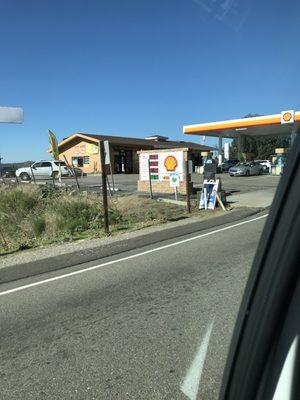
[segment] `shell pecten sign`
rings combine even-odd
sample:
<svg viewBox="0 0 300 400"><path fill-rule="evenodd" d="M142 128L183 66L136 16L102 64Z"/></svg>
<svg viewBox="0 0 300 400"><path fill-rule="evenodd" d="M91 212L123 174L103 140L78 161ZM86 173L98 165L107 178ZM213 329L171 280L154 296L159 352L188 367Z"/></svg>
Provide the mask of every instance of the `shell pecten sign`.
<svg viewBox="0 0 300 400"><path fill-rule="evenodd" d="M281 114L281 124L294 123L294 110L290 110L286 111L282 111Z"/></svg>
<svg viewBox="0 0 300 400"><path fill-rule="evenodd" d="M167 171L169 172L173 172L175 171L177 166L178 166L178 162L175 156L171 155L169 155L165 158L164 163L164 165Z"/></svg>

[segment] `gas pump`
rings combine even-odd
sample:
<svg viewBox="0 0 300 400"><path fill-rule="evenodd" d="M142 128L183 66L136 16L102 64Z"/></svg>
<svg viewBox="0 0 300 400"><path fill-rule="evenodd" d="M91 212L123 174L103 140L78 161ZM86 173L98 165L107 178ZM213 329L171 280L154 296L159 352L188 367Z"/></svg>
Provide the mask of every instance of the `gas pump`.
<svg viewBox="0 0 300 400"><path fill-rule="evenodd" d="M277 148L275 149L276 157L275 155L272 159L272 164L271 169L272 175L281 175L283 174L286 161L287 148Z"/></svg>
<svg viewBox="0 0 300 400"><path fill-rule="evenodd" d="M216 162L212 157L211 153L208 152L208 154L204 162L204 167L203 171L204 179L209 180L215 180L215 176L217 167Z"/></svg>

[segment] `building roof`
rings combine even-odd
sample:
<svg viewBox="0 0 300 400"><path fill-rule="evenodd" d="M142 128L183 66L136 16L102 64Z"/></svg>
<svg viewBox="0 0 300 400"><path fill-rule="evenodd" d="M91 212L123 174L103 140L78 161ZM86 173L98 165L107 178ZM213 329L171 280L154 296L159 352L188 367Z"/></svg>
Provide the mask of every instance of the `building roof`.
<svg viewBox="0 0 300 400"><path fill-rule="evenodd" d="M215 149L213 147L207 146L192 142L180 141L175 141L163 140L163 141L147 139L118 136L110 135L99 135L84 133L76 133L64 139L58 144L61 146L68 142L77 136L84 138L89 138L96 141L102 141L106 140L113 144L120 145L130 145L146 147L155 149L174 148L178 148L187 147L191 150L200 151L211 151Z"/></svg>
<svg viewBox="0 0 300 400"><path fill-rule="evenodd" d="M300 130L300 112L295 112L292 110L284 111L280 114L260 116L223 121L204 123L203 124L189 125L183 127L183 133L190 135L201 135L218 137L219 136L230 138L234 138L240 135L253 136L258 136L289 135L294 131ZM291 121L283 119L285 115L291 117Z"/></svg>

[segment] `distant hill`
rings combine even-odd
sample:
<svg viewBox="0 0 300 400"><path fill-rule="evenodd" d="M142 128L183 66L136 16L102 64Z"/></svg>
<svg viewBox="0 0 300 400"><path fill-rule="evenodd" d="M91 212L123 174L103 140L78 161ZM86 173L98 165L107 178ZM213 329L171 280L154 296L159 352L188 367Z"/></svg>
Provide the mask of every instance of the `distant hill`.
<svg viewBox="0 0 300 400"><path fill-rule="evenodd" d="M0 168L7 167L11 167L16 170L16 169L32 165L33 163L33 161L26 161L22 162L8 163L3 163L2 161Z"/></svg>

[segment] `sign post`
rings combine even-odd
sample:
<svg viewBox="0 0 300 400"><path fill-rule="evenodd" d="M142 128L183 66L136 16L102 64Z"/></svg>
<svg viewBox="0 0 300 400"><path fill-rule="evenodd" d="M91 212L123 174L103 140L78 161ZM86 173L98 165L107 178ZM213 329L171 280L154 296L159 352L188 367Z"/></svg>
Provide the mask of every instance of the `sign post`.
<svg viewBox="0 0 300 400"><path fill-rule="evenodd" d="M179 174L177 173L174 173L170 174L170 187L174 187L175 200L177 201L177 187L181 186L180 185L180 183Z"/></svg>
<svg viewBox="0 0 300 400"><path fill-rule="evenodd" d="M102 191L103 201L104 221L104 231L106 235L109 235L109 227L108 208L107 187L106 171L105 160L105 153L103 140L99 142L100 150L100 159L102 175Z"/></svg>
<svg viewBox="0 0 300 400"><path fill-rule="evenodd" d="M187 211L189 213L191 213L190 193L190 181L189 166L189 162L187 159L186 164L186 193Z"/></svg>
<svg viewBox="0 0 300 400"><path fill-rule="evenodd" d="M71 160L71 164L72 162L71 167L69 164L67 159L65 155L63 155L65 161L67 166L68 166L68 167L72 172L74 176L76 183L76 184L78 191L80 191L80 187L78 182L78 178L75 170L74 167L72 158Z"/></svg>

